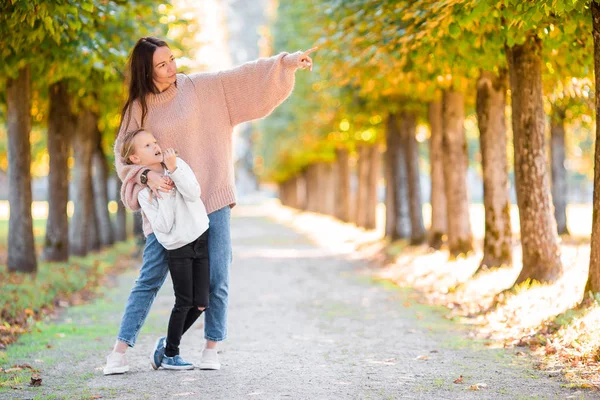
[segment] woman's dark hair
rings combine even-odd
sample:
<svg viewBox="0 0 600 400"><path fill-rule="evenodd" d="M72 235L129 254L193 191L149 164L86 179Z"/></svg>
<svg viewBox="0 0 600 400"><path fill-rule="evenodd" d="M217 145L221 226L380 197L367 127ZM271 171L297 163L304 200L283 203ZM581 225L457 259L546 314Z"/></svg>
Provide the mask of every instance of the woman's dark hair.
<svg viewBox="0 0 600 400"><path fill-rule="evenodd" d="M166 42L155 37L143 37L138 40L133 49L129 59L129 72L128 77L129 83L128 98L122 110L120 129L124 121L125 115L132 105L135 100L139 100L142 110L140 125L143 126L146 118L148 109L146 99L147 95L151 93L159 93L152 76L153 68L153 55L158 47L168 46ZM131 112L129 112L127 125L128 127L131 117Z"/></svg>

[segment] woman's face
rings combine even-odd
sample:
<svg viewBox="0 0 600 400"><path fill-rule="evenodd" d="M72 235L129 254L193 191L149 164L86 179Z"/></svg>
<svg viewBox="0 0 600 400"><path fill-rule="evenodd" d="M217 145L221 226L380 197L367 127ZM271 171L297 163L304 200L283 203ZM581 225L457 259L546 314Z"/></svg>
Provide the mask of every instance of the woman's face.
<svg viewBox="0 0 600 400"><path fill-rule="evenodd" d="M156 49L153 55L153 80L157 88L163 90L165 89L176 81L177 68L174 57L168 46L163 46Z"/></svg>

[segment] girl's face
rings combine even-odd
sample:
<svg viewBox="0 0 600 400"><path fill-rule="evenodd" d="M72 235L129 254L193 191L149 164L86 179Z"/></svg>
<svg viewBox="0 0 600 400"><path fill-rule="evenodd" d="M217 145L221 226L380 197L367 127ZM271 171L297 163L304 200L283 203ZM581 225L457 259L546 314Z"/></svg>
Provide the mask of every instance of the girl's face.
<svg viewBox="0 0 600 400"><path fill-rule="evenodd" d="M169 47L165 46L161 46L156 49L153 55L153 80L157 88L166 88L171 84L175 83L176 79L177 68L174 57Z"/></svg>
<svg viewBox="0 0 600 400"><path fill-rule="evenodd" d="M152 134L148 132L142 131L135 136L133 140L133 154L129 156L131 163L137 164L150 165L160 163L163 161L162 151L156 140Z"/></svg>

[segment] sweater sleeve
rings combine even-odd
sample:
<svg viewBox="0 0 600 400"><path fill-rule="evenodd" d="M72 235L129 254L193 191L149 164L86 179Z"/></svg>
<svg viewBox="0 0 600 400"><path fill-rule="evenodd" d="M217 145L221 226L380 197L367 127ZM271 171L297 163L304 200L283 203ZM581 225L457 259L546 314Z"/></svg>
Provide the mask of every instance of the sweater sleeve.
<svg viewBox="0 0 600 400"><path fill-rule="evenodd" d="M170 193L164 195L162 199L156 198L156 202L149 198L150 194L148 190L138 192L138 200L142 210L146 216L154 232L169 233L173 226L175 219L175 196Z"/></svg>
<svg viewBox="0 0 600 400"><path fill-rule="evenodd" d="M114 144L115 164L115 169L122 182L121 191L121 199L123 203L128 209L136 211L140 209L140 205L138 201L138 194L144 187L140 181L140 176L145 167L141 165L127 165L121 160L120 153L121 155L122 138L124 133L136 129L140 127L139 119L135 117L135 111L132 116L127 112L124 119Z"/></svg>
<svg viewBox="0 0 600 400"><path fill-rule="evenodd" d="M263 58L242 65L233 69L219 72L218 76L223 88L231 125L234 126L243 122L265 117L269 114L290 95L293 89L295 80L295 71L299 68L301 52L291 53L284 53L268 58Z"/></svg>
<svg viewBox="0 0 600 400"><path fill-rule="evenodd" d="M171 175L172 179L185 201L195 202L200 200L201 190L196 177L190 167L181 159L177 157L177 168Z"/></svg>

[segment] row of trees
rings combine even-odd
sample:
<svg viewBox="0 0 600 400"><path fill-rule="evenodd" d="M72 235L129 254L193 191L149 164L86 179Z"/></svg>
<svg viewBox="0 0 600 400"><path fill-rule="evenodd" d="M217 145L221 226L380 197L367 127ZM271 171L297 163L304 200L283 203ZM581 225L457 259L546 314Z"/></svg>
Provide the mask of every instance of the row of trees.
<svg viewBox="0 0 600 400"><path fill-rule="evenodd" d="M70 255L85 255L89 251L125 238L125 211L120 202L114 231L108 208L108 178L112 173L112 146L119 122L119 114L125 92L123 80L128 53L138 38L145 35L165 36L169 27L171 7L167 4L158 6L151 0L120 1L114 0L53 1L31 0L10 0L0 4L0 56L3 61L0 65L0 101L5 107L0 108L0 118L6 122L10 215L8 245L8 270L34 272L38 268L32 226L31 154L30 135L33 128L46 135L49 160L48 191L49 211L42 257L48 261L66 261ZM70 222L67 215L70 179L74 182L75 193L71 194L74 204L74 214ZM71 156L74 160L73 168L69 164Z"/></svg>
<svg viewBox="0 0 600 400"><path fill-rule="evenodd" d="M591 99L598 99L599 84L594 85L594 67L600 72L600 4L589 1L565 0L522 2L517 0L441 1L428 0L387 2L360 0L348 2L321 0L305 3L280 1L274 35L276 48L307 47L316 42L323 46L316 63L318 73L296 86L301 91L264 123L258 168L264 177L279 181L284 203L324 213L329 209L314 209L310 200L319 184L326 193L319 203L325 208L327 195L336 199L333 209L355 208L354 216L333 215L369 228L374 220L359 215L373 213L374 203L366 200L374 195L376 178L361 170L376 170L377 160L368 147L385 146L384 164L386 187L386 235L393 239L408 238L415 244L425 241L419 183L419 147L415 136L419 120L429 124L429 162L431 182L431 217L430 244L438 249L444 236L452 257L473 250L466 177L469 161L465 131L465 111L473 109L477 120L484 191L485 231L482 268L510 264L513 242L510 219L509 172L512 166L519 210L523 268L515 284L528 280L551 281L563 274L558 235L566 232L566 208L565 129L567 121L592 121ZM600 155L597 149L595 159L594 217L588 291L600 292ZM354 201L347 193L349 178L347 152L357 155L358 191ZM547 120L551 125L551 169L548 162L545 133ZM328 171L333 161L337 177L332 180L330 172L323 172L315 185L311 170ZM506 126L509 118L513 129Z"/></svg>

